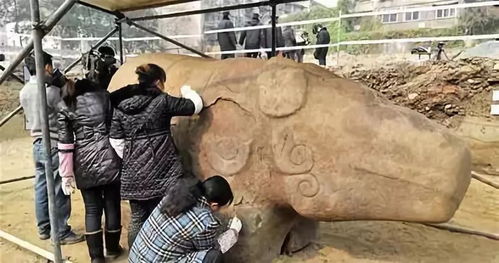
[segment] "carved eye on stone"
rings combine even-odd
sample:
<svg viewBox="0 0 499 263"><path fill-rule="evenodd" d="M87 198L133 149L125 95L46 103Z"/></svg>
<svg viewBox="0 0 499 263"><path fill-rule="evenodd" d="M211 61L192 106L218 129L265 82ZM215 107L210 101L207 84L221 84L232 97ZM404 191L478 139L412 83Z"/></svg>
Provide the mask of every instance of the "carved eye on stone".
<svg viewBox="0 0 499 263"><path fill-rule="evenodd" d="M222 174L227 175L233 175L241 171L247 162L250 154L251 141L241 142L237 142L231 137L222 137L213 140L209 145L209 149L207 158L210 165L213 169Z"/></svg>

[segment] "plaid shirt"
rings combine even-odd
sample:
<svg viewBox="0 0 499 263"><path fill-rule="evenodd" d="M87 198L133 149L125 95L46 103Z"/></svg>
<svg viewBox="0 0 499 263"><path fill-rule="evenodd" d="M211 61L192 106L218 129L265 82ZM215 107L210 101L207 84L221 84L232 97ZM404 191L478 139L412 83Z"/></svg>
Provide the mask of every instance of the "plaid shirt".
<svg viewBox="0 0 499 263"><path fill-rule="evenodd" d="M201 263L209 250L217 247L217 236L220 223L214 216L205 198L202 197L195 206L188 211L175 217L170 217L159 210L165 199L163 199L143 225L141 230L135 240L129 255L129 263L135 263L158 262Z"/></svg>

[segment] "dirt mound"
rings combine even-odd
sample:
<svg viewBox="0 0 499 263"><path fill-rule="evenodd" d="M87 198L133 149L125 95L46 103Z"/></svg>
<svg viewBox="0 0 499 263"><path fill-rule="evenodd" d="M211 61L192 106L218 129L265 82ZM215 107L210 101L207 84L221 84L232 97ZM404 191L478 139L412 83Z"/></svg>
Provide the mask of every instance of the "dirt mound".
<svg viewBox="0 0 499 263"><path fill-rule="evenodd" d="M18 82L14 81L7 81L0 85L0 112L1 116L3 116L8 113L15 109L19 104L19 93L23 86L23 85Z"/></svg>
<svg viewBox="0 0 499 263"><path fill-rule="evenodd" d="M469 116L489 116L491 100L491 90L499 87L499 60L495 59L473 57L454 61L431 61L418 65L403 63L396 64L374 69L354 68L351 72L343 74L348 78L360 81L369 87L378 91L396 104L413 109L447 126L451 123L448 119L454 115Z"/></svg>

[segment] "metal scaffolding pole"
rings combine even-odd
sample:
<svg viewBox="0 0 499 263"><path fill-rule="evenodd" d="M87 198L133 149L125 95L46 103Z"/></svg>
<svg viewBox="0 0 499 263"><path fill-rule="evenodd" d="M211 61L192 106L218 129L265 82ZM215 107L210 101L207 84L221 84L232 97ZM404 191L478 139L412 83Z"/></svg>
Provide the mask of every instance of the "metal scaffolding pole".
<svg viewBox="0 0 499 263"><path fill-rule="evenodd" d="M90 48L89 52L95 49L101 45L109 38L113 35L119 30L118 26L117 25L114 29L107 34L94 45ZM63 70L64 74L68 72L82 60L82 57L80 57L69 65Z"/></svg>
<svg viewBox="0 0 499 263"><path fill-rule="evenodd" d="M128 25L132 25L142 30L160 38L167 41L172 43L183 48L192 52L202 57L208 58L212 58L211 57L197 50L187 46L179 42L153 31L134 22L129 20L127 20Z"/></svg>
<svg viewBox="0 0 499 263"><path fill-rule="evenodd" d="M117 22L116 25L118 29L118 40L119 48L120 60L120 64L123 65L125 61L125 57L123 44L122 27L121 23Z"/></svg>
<svg viewBox="0 0 499 263"><path fill-rule="evenodd" d="M13 73L11 73L10 76L11 77L17 81L23 84L24 84L24 81L19 77ZM5 69L4 67L0 65L0 70L4 71Z"/></svg>
<svg viewBox="0 0 499 263"><path fill-rule="evenodd" d="M201 14L219 12L226 11L243 9L264 6L268 6L275 2L276 4L283 3L287 3L305 1L303 0L283 0L279 1L269 0L268 1L264 1L227 6L203 9L198 10L194 10L179 12L165 14L140 17L130 18L131 21L141 21L159 19L178 17L185 16Z"/></svg>
<svg viewBox="0 0 499 263"><path fill-rule="evenodd" d="M56 24L71 8L76 2L76 0L66 0L43 24L42 37L50 31ZM32 39L24 48L16 58L10 64L1 76L0 79L0 84L3 83L6 79L15 69L22 61L33 49L33 40Z"/></svg>
<svg viewBox="0 0 499 263"><path fill-rule="evenodd" d="M40 19L39 4L38 0L30 0L31 14L31 18L33 26L32 37L32 42L34 46L36 70L39 98L41 107L40 109L42 129L44 151L46 163L45 164L45 170L47 186L49 212L51 231L51 237L54 244L54 259L55 263L62 263L62 256L58 234L57 216L55 204L54 177L52 167L51 144L50 140L48 114L47 109L47 102L45 82L45 78L44 59L42 47L42 40L44 33Z"/></svg>
<svg viewBox="0 0 499 263"><path fill-rule="evenodd" d="M272 57L275 57L276 55L276 48L277 44L276 37L276 12L277 6L275 2L273 1L271 1L272 14L271 14L272 32L272 44L271 51Z"/></svg>

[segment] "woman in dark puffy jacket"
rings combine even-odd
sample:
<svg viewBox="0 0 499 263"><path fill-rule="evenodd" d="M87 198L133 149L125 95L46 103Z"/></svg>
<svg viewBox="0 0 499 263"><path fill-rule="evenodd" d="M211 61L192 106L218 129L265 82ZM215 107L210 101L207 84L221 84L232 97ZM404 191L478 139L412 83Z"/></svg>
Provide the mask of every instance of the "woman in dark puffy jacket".
<svg viewBox="0 0 499 263"><path fill-rule="evenodd" d="M162 92L166 78L166 73L162 68L154 64L146 64L138 67L135 71L138 76L139 84L130 85L111 93L111 100L115 106L110 135L112 144L122 159L121 182L121 198L129 201L132 215L128 235L128 243L130 248L143 224L168 190L175 185L184 174L180 158L173 140L170 128L170 119L175 116L187 116L199 113L203 107L202 98L187 86L181 87L182 98L174 97Z"/></svg>
<svg viewBox="0 0 499 263"><path fill-rule="evenodd" d="M86 240L92 263L104 262L103 232L101 228L101 219L103 210L105 214L105 242L107 257L117 258L123 251L119 244L121 232L120 187L120 175L121 160L110 144L109 133L112 116L112 109L108 92L97 84L87 79L83 79L63 90L63 98L58 116L59 132L59 147L60 172L63 182L63 190L68 196L74 188L74 181L81 192L85 206L85 218Z"/></svg>

